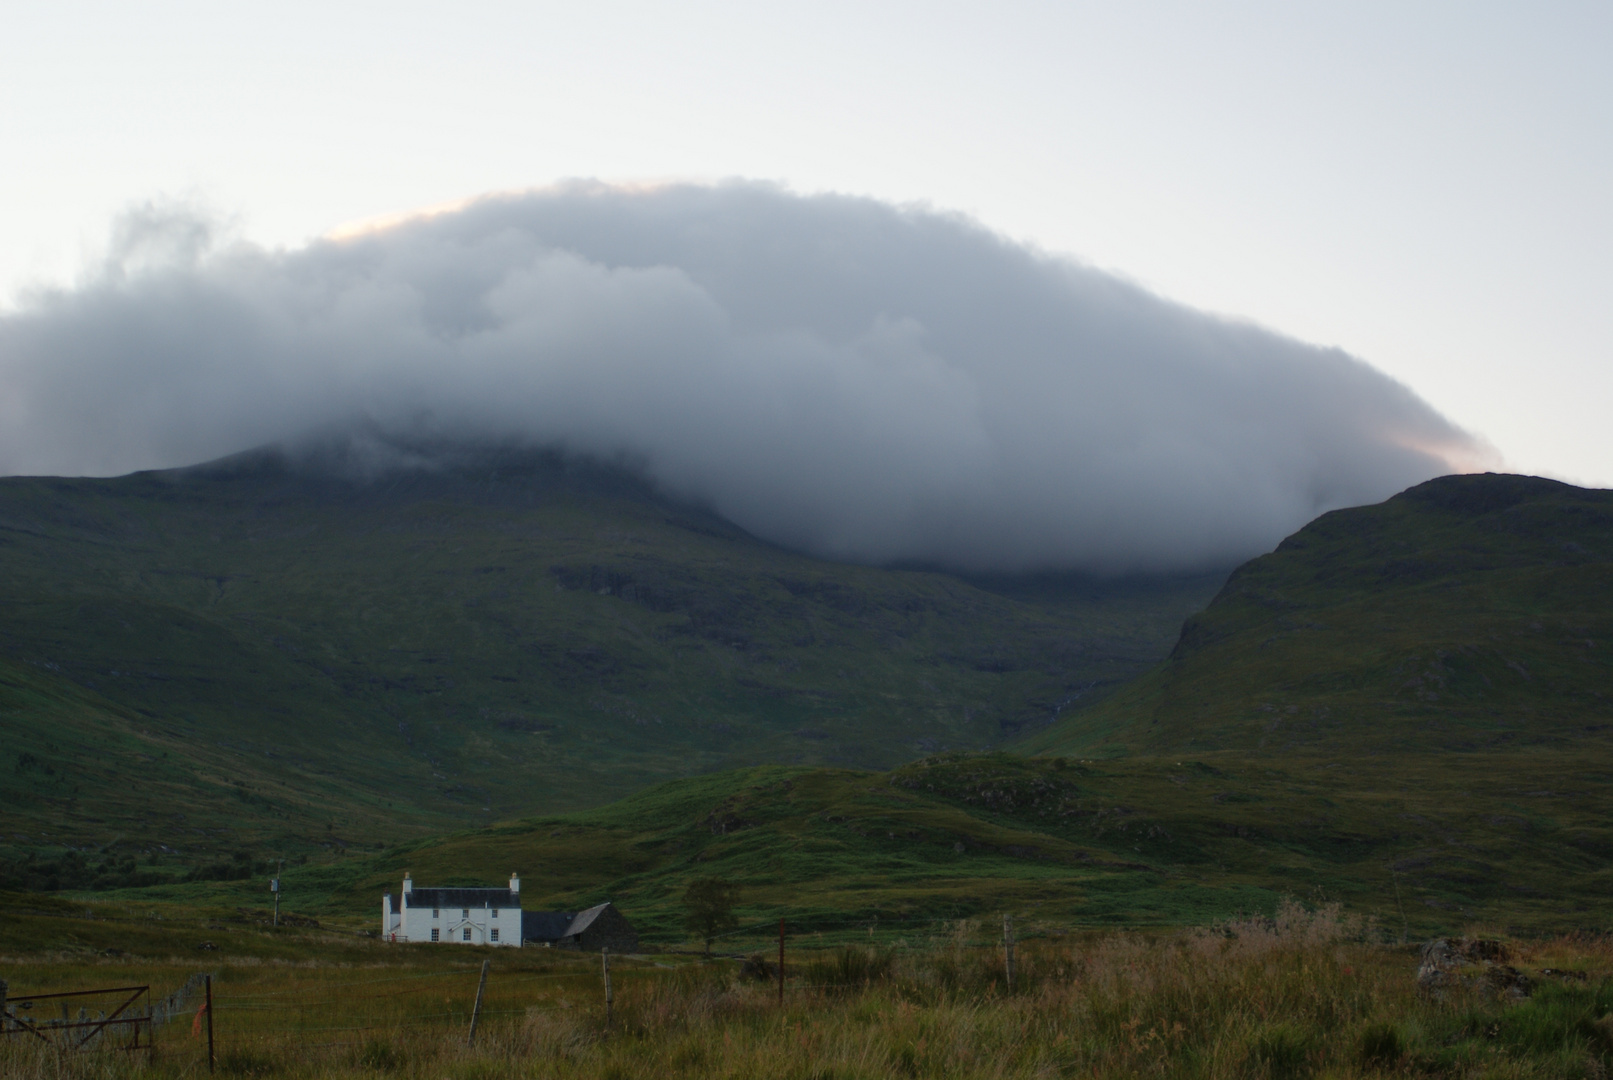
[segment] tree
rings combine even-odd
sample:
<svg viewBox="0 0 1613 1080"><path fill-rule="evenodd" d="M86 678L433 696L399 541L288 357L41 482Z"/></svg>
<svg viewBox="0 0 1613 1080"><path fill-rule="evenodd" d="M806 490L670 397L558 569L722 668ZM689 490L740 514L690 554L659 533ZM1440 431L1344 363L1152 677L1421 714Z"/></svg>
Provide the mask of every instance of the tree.
<svg viewBox="0 0 1613 1080"><path fill-rule="evenodd" d="M732 912L740 897L740 888L737 884L715 878L703 878L692 881L684 891L683 902L686 909L685 927L704 941L706 955L710 954L712 941L717 935L738 925L738 917Z"/></svg>

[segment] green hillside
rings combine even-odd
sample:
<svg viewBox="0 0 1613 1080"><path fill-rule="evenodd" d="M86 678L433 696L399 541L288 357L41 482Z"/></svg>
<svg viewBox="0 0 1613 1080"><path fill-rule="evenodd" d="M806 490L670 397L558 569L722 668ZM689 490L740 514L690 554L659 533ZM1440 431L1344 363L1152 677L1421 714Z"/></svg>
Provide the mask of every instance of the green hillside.
<svg viewBox="0 0 1613 1080"><path fill-rule="evenodd" d="M1307 855L1270 862L1265 880L1304 882L1333 865L1359 877L1358 891L1400 889L1406 904L1471 917L1518 918L1525 908L1552 926L1607 925L1613 893L1613 831L1607 814L1613 767L1613 494L1521 476L1485 475L1438 478L1378 505L1328 513L1234 573L1209 608L1188 620L1170 658L1126 688L1018 744L1024 751L1114 761L1198 760L1235 775L1285 774L1304 783L1262 794L1245 809L1250 840ZM1225 802L1195 810L1211 822L1226 814Z"/></svg>
<svg viewBox="0 0 1613 1080"><path fill-rule="evenodd" d="M306 855L338 851L348 843L333 827L338 817L360 833L383 834L391 816L381 800L357 792L326 771L308 769L288 772L271 760L245 756L209 740L188 738L162 729L150 715L120 705L35 666L0 660L0 725L7 740L0 775L0 887L42 890L161 882L199 870L233 874L265 869L268 854ZM244 866L235 855L248 852Z"/></svg>
<svg viewBox="0 0 1613 1080"><path fill-rule="evenodd" d="M1104 698L1105 681L1137 669L1172 604L1190 607L1192 583L968 582L942 574L833 566L778 551L636 487L622 473L530 459L516 482L494 471L412 476L404 491L311 478L259 459L232 470L61 484L17 482L5 559L53 583L32 606L7 606L15 661L0 670L0 711L18 764L0 775L15 845L49 841L52 865L78 859L67 888L97 888L109 900L262 907L266 855L289 854L289 910L364 926L406 869L417 882L475 884L521 872L528 907L576 908L606 898L620 903L654 941L681 941L679 895L694 877L721 876L742 884L744 919L784 917L829 939L931 932L938 921L1010 910L1047 926L1196 924L1236 912L1272 909L1281 894L1336 899L1412 936L1479 925L1526 932L1607 928L1613 899L1613 728L1608 725L1613 495L1515 476L1444 477L1378 505L1328 514L1236 572L1163 662ZM105 838L99 850L60 854L72 830ZM1 846L12 881L44 872ZM187 851L131 861L158 841ZM462 812L468 790L493 811Z"/></svg>
<svg viewBox="0 0 1613 1080"><path fill-rule="evenodd" d="M1539 478L1487 474L1438 478L1380 504L1328 513L1284 541L1277 550L1237 569L1208 609L1188 620L1170 659L1122 692L1065 718L1021 744L1031 751L1082 755L1185 754L1236 749L1273 761L1297 754L1387 758L1408 753L1571 750L1599 761L1613 727L1613 492L1581 489Z"/></svg>
<svg viewBox="0 0 1613 1080"><path fill-rule="evenodd" d="M495 884L520 871L526 908L575 910L610 898L656 943L685 942L680 896L691 879L716 875L742 885L741 917L755 939L780 917L826 941L932 934L938 922L1010 912L1045 928L1202 924L1239 913L1272 912L1281 896L1342 901L1392 934L1424 935L1478 925L1520 932L1607 928L1613 888L1613 770L1558 750L1525 755L1452 754L1433 767L1418 758L1389 770L1308 758L1266 761L1225 754L1178 761L1127 759L1090 762L996 754L939 756L880 773L821 767L765 766L670 782L593 811L523 820L291 868L285 876L288 911L374 927L382 891L396 891L405 870L420 884ZM180 885L105 895L260 910L268 897L260 880Z"/></svg>
<svg viewBox="0 0 1613 1080"><path fill-rule="evenodd" d="M1048 722L1071 701L1099 696L1164 655L1182 618L1212 595L1218 577L1106 584L1074 578L969 582L943 573L840 565L793 554L758 541L711 514L661 498L628 471L546 453L438 448L435 463L348 480L362 461L296 461L265 451L191 469L104 479L0 479L0 729L10 750L0 765L0 832L80 847L119 844L120 858L173 848L185 859L333 852L526 814L594 806L666 779L768 762L886 768L934 751L991 747Z"/></svg>

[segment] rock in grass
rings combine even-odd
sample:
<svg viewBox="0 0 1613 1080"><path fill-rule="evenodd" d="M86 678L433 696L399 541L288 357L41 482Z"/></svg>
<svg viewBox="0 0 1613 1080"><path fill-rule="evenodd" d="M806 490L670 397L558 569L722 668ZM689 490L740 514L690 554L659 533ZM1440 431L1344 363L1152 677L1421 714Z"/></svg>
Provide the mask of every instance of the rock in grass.
<svg viewBox="0 0 1613 1080"><path fill-rule="evenodd" d="M1526 998L1533 990L1534 980L1507 962L1513 957L1505 943L1491 939L1454 939L1438 938L1423 945L1417 979L1420 991L1440 997L1447 988L1481 986L1514 999Z"/></svg>

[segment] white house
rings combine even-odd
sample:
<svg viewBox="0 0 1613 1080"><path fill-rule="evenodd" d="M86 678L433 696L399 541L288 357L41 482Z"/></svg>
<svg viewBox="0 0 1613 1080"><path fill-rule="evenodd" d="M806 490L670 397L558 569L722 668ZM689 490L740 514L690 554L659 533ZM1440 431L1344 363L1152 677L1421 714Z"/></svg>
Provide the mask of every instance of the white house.
<svg viewBox="0 0 1613 1080"><path fill-rule="evenodd" d="M414 888L410 875L405 873L400 896L384 893L382 908L382 933L385 940L399 942L432 942L520 947L523 939L518 875L512 874L507 888Z"/></svg>

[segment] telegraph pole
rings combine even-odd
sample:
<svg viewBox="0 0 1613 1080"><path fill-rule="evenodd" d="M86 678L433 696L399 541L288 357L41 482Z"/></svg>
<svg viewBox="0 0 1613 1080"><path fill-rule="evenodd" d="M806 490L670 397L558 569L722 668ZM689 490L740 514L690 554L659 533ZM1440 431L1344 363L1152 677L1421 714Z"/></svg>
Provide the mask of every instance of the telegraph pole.
<svg viewBox="0 0 1613 1080"><path fill-rule="evenodd" d="M280 877L284 859L278 859L277 864L276 877L270 882L274 900L274 909L273 924L276 929L279 925L280 893Z"/></svg>

